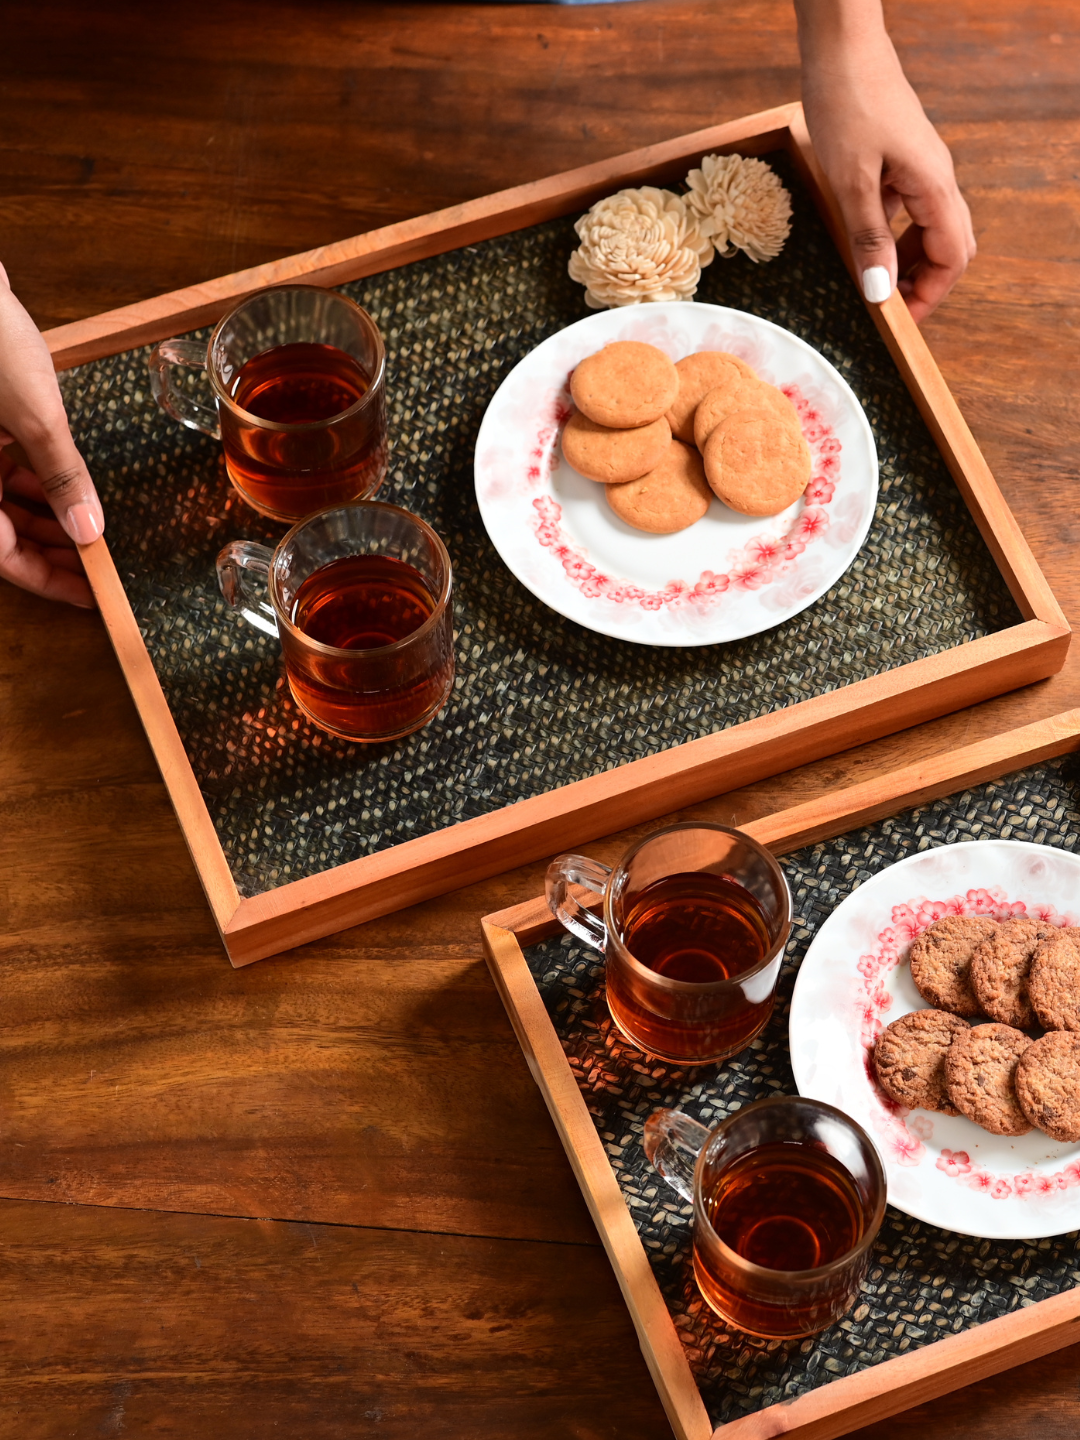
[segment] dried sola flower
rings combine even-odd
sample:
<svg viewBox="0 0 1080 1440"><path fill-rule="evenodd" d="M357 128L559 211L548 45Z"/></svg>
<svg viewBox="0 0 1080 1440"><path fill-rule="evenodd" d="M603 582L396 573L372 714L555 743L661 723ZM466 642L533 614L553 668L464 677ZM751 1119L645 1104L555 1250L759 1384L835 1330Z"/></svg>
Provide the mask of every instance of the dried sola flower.
<svg viewBox="0 0 1080 1440"><path fill-rule="evenodd" d="M691 170L687 176L688 194L685 202L701 219L702 232L710 234L718 253L726 258L741 250L756 262L771 260L779 254L790 232L791 199L775 172L762 161L733 154L726 156L711 155L703 158L700 169Z"/></svg>
<svg viewBox="0 0 1080 1440"><path fill-rule="evenodd" d="M582 243L569 259L570 278L586 286L586 303L592 308L614 307L650 302L689 300L697 290L701 269L713 260L712 243L682 198L672 192L652 187L624 190L595 204L574 225Z"/></svg>

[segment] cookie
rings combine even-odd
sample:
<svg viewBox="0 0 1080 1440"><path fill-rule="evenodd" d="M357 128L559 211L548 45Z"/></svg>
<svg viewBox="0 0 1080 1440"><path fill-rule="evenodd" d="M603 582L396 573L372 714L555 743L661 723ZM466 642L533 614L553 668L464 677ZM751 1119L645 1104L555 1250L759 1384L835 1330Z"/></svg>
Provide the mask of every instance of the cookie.
<svg viewBox="0 0 1080 1440"><path fill-rule="evenodd" d="M981 1008L991 1020L1020 1029L1029 1029L1036 1023L1028 992L1028 978L1034 953L1039 941L1053 934L1051 927L1027 917L1014 917L1001 922L993 933L977 947L972 956L969 975L972 990Z"/></svg>
<svg viewBox="0 0 1080 1440"><path fill-rule="evenodd" d="M703 455L707 482L718 498L738 513L757 516L774 515L788 508L803 492L811 476L810 452L800 432L780 422L770 410L753 412L735 412L722 421L709 437Z"/></svg>
<svg viewBox="0 0 1080 1440"><path fill-rule="evenodd" d="M1023 1113L1031 1123L1055 1140L1066 1142L1080 1141L1080 1034L1053 1031L1034 1041L1024 1052L1017 1067L1015 1082L1016 1094Z"/></svg>
<svg viewBox="0 0 1080 1440"><path fill-rule="evenodd" d="M1046 1030L1080 1031L1080 938L1064 931L1055 931L1037 944L1028 981L1030 1000L1039 1022Z"/></svg>
<svg viewBox="0 0 1080 1440"><path fill-rule="evenodd" d="M969 968L975 949L992 935L998 922L982 917L947 916L932 923L913 943L910 953L911 976L919 992L929 1004L957 1015L969 1016L980 1014L980 1004L971 986Z"/></svg>
<svg viewBox="0 0 1080 1440"><path fill-rule="evenodd" d="M615 514L634 528L655 534L670 534L687 528L703 517L711 501L711 493L705 479L702 459L695 449L677 440L672 440L664 457L656 467L643 477L625 484L609 486L606 491L608 502Z"/></svg>
<svg viewBox="0 0 1080 1440"><path fill-rule="evenodd" d="M971 1027L957 1033L945 1057L945 1077L949 1099L959 1112L993 1134L1017 1136L1027 1133L1032 1128L1017 1099L1014 1078L1020 1058L1033 1041L1019 1030L1002 1024L990 1023Z"/></svg>
<svg viewBox="0 0 1080 1440"><path fill-rule="evenodd" d="M722 421L738 411L772 413L782 425L801 437L801 426L795 408L779 389L755 377L729 375L701 399L694 414L694 441L703 453L712 434Z"/></svg>
<svg viewBox="0 0 1080 1440"><path fill-rule="evenodd" d="M597 424L578 411L567 421L562 438L563 454L568 463L583 476L600 483L617 484L637 479L655 467L667 452L671 442L671 431L667 419L662 417L648 425L632 429L614 429Z"/></svg>
<svg viewBox="0 0 1080 1440"><path fill-rule="evenodd" d="M694 420L699 403L709 391L737 376L756 380L757 376L751 367L733 355L720 351L702 351L685 357L676 363L679 380L679 392L667 415L673 436L687 443L695 443Z"/></svg>
<svg viewBox="0 0 1080 1440"><path fill-rule="evenodd" d="M938 1009L926 1009L907 1014L889 1025L878 1038L873 1053L873 1066L881 1089L895 1102L911 1109L922 1108L952 1115L957 1113L948 1096L944 1069L945 1057L956 1034L968 1028L967 1021Z"/></svg>
<svg viewBox="0 0 1080 1440"><path fill-rule="evenodd" d="M573 372L570 389L575 403L586 416L598 424L614 428L635 428L653 423L665 415L676 399L679 387L679 375L672 360L656 347L637 341L616 341L581 361Z"/></svg>

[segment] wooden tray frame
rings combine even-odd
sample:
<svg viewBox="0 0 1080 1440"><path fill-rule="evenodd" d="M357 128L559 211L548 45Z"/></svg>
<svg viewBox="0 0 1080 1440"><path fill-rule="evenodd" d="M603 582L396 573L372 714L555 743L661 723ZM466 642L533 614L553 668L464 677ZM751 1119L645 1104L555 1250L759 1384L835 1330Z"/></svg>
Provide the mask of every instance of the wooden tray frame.
<svg viewBox="0 0 1080 1440"><path fill-rule="evenodd" d="M782 1434L790 1440L828 1440L1080 1340L1080 1287L828 1383L792 1401L780 1403L713 1429L673 1322L599 1136L523 954L523 948L560 932L542 896L485 917L481 923L487 962L533 1076L544 1097L616 1275L637 1331L642 1350L677 1440L765 1440ZM970 745L746 824L741 828L780 855L1023 767L1080 748L1080 708Z"/></svg>
<svg viewBox="0 0 1080 1440"><path fill-rule="evenodd" d="M158 762L231 962L240 966L577 844L1042 679L1062 668L1069 644L1070 628L900 295L869 309L1022 614L1021 624L585 780L251 897L241 898L104 538L82 551L91 585ZM334 286L589 207L595 200L626 184L678 182L704 152L737 150L748 155L784 148L791 154L850 268L843 227L810 145L800 105L784 106L45 332L57 369L97 359L214 322L247 293L288 280Z"/></svg>

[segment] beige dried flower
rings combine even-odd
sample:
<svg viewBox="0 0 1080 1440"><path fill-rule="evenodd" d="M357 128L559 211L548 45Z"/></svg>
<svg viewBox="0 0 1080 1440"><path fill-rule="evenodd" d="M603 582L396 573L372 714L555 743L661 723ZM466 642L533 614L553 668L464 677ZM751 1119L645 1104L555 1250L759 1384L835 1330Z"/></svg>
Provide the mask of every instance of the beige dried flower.
<svg viewBox="0 0 1080 1440"><path fill-rule="evenodd" d="M741 250L756 262L771 260L779 254L790 232L791 198L774 171L762 161L733 154L726 156L711 155L703 158L700 169L691 170L687 177L687 204L701 219L701 232L710 234L718 253L726 258Z"/></svg>
<svg viewBox="0 0 1080 1440"><path fill-rule="evenodd" d="M683 199L672 192L652 187L624 190L595 204L574 225L582 243L569 259L570 278L586 286L586 303L592 308L616 307L651 302L690 300L697 288L702 268L713 260L712 243Z"/></svg>

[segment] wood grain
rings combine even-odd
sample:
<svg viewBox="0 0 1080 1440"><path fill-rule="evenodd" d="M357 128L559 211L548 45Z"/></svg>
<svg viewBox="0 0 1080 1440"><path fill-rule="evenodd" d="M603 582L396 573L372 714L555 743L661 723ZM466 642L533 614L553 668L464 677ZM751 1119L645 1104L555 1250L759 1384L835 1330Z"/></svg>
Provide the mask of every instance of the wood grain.
<svg viewBox="0 0 1080 1440"><path fill-rule="evenodd" d="M5 4L0 95L0 255L41 326L58 325L796 98L796 53L789 0L651 0L607 6L365 4L358 0L264 0L257 17L237 0L175 12L123 0L104 6ZM571 1266L552 1261L560 1246L484 1238L476 1272L521 1343L490 1366L476 1328L457 1324L471 1260L458 1261L467 1238L436 1236L418 1260L407 1232L326 1227L332 1237L375 1236L384 1260L365 1269L393 1345L351 1328L338 1346L345 1308L325 1303L299 1250L287 1280L268 1238L294 1233L290 1224L20 1202L1 1207L0 1433L22 1440L125 1433L257 1440L278 1428L317 1438L372 1432L595 1440L668 1434L607 1261L598 1246L574 1248ZM233 1158L257 1134L265 1176L294 1175L305 1198L297 1123L326 1136L341 1122L340 1078L374 1107L384 1078L377 1068L355 1078L328 1009L308 1031L270 980L289 960L229 971L155 764L99 620L0 589L0 928L5 936L4 1005L45 1016L60 967L63 1018L40 1053L3 1026L5 1079L38 1114L21 1172L48 1181L52 1125L75 1143L89 1184L110 1176L94 1148L119 1136L105 1108L48 1106L50 1075L72 1048L108 1042L124 1057L123 1035L97 1036L109 1005L142 1020L142 1045L170 1041L186 1051L185 1104L142 1117L139 1165L110 1162L131 1204L187 1181L193 1131L209 1178L219 1124L233 1136L219 1163L253 1188L261 1175ZM1080 324L1080 12L1077 0L890 1L887 18L908 72L951 148L973 213L980 255L959 289L922 330L1066 616L1080 617L1075 340ZM680 812L743 822L1080 704L1080 649L1050 681ZM1080 1429L1076 1346L861 1431L864 1440L1070 1440ZM476 916L509 907L542 888L542 860L337 938L320 964L362 1003L368 946L481 966ZM589 1223L557 1138L491 989L487 1002L498 1032L486 1084L511 1092L516 1152L541 1157L502 1189L509 1210L555 1227ZM259 1232L261 1249L222 1244L212 1285L193 1302L176 1285L187 1229ZM281 1132L270 1126L251 1058L258 1046L304 1064ZM459 1083L452 1045L399 1107L418 1116ZM460 1187L482 1135L475 1122L444 1139L453 1205L468 1212ZM484 971L468 968L459 1008L478 999ZM609 859L629 842L616 834L589 847ZM235 1022L214 1030L215 1004ZM246 1086L249 1115L231 1097ZM362 1156L349 1183L364 1184Z"/></svg>

